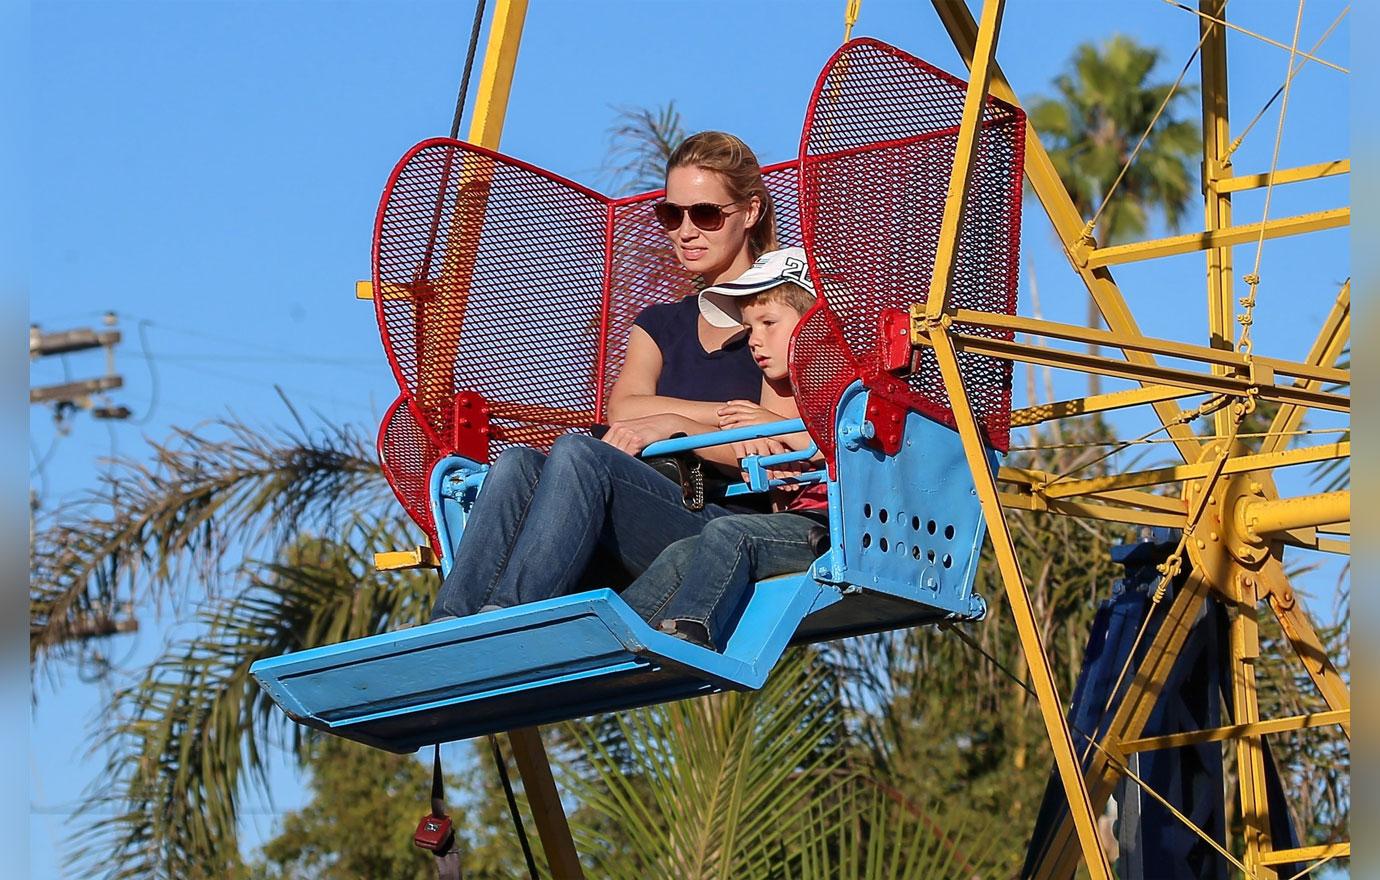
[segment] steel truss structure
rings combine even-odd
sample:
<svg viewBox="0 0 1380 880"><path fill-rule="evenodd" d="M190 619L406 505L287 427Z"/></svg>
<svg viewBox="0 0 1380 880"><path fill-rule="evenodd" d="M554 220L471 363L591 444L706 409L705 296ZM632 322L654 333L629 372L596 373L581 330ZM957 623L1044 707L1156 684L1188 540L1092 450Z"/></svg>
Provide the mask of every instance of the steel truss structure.
<svg viewBox="0 0 1380 880"><path fill-rule="evenodd" d="M1350 385L1350 371L1335 367L1350 337L1350 283L1343 286L1305 361L1295 362L1254 354L1248 332L1258 277L1247 275L1249 292L1236 312L1231 246L1343 226L1350 222L1347 208L1234 226L1231 211L1233 193L1347 173L1348 159L1246 175L1234 174L1228 112L1226 33L1225 0L1199 0L1205 227L1200 233L1099 248L1032 126L1026 131L1026 179L1052 223L1073 269L1096 304L1109 330L955 309L948 302L962 208L977 144L981 108L988 94L1019 107L1019 99L994 60L1005 0L985 0L977 21L963 2L931 0L940 21L971 71L929 300L910 310L910 342L933 350L941 367L1061 781L1070 808L1035 874L1044 878L1071 878L1081 862L1095 880L1113 876L1096 831L1096 818L1135 752L1228 740L1235 749L1244 849L1239 858L1198 830L1243 876L1275 879L1277 864L1308 863L1308 869L1351 853L1348 842L1275 849L1270 838L1262 738L1279 732L1326 726L1350 737L1349 685L1332 662L1281 564L1285 545L1349 553L1349 492L1280 498L1271 473L1282 466L1350 458L1348 441L1287 449L1307 409L1349 413L1350 398L1331 389ZM1009 509L1179 529L1179 548L1163 569L1164 582L1187 570L1187 586L1159 611L1163 619L1103 739L1075 744L1005 517ZM958 363L962 352L1136 381L1140 388L1032 406L1012 413L1011 426L1029 426L1073 416L1150 405L1183 462L1175 466L1080 480L1012 466L992 472ZM1230 672L1236 718L1231 726L1169 736L1144 736L1144 727L1194 619L1209 596L1230 607ZM1143 335L1110 269L1112 265L1198 251L1206 253L1209 326L1205 345L1152 338ZM1274 616L1329 709L1323 713L1262 720L1256 679L1261 606ZM496 150L526 13L526 0L499 0L495 7L468 142ZM557 877L583 876L538 734L531 728L510 735L545 850ZM1121 358L956 332L956 324L1017 331L1026 337L1116 348ZM1251 444L1235 437L1240 420L1260 401L1280 404L1266 435ZM1205 443L1189 426L1194 418L1211 415L1219 440ZM1181 408L1181 398L1212 394L1196 411ZM1294 46L1292 54L1322 63ZM1185 364L1168 367L1160 356Z"/></svg>

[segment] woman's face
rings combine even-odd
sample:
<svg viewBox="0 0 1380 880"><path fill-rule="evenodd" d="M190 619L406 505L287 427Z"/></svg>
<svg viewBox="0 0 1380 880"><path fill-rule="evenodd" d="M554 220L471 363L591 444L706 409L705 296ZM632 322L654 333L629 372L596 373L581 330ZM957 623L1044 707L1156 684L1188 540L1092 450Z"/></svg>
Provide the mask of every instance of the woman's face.
<svg viewBox="0 0 1380 880"><path fill-rule="evenodd" d="M683 166L671 169L667 176L666 201L686 208L699 203L722 205L725 215L723 227L714 231L701 230L694 226L686 213L679 228L667 231L679 262L687 269L703 277L708 285L735 276L747 269L751 261L747 243L749 231L757 221L760 210L759 200L755 195L746 202L735 203L721 176L716 172L696 167Z"/></svg>

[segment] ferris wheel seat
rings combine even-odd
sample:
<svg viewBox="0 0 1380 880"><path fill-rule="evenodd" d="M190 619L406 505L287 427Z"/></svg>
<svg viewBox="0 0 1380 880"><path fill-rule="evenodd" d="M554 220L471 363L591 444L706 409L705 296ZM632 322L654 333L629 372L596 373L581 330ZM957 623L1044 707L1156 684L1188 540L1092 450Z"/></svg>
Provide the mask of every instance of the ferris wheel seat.
<svg viewBox="0 0 1380 880"><path fill-rule="evenodd" d="M398 753L413 752L421 746L722 691L759 689L809 611L838 600L838 591L819 585L808 573L771 579L757 585L722 655L654 630L611 590L601 589L321 647L256 662L250 672L286 714L308 727Z"/></svg>

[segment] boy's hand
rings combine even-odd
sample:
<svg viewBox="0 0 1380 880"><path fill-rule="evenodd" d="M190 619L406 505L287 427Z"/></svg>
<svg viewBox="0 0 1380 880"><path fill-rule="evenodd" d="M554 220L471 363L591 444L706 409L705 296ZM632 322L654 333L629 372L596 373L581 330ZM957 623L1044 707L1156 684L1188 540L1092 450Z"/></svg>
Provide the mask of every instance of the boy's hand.
<svg viewBox="0 0 1380 880"><path fill-rule="evenodd" d="M733 454L740 462L745 458L751 456L764 456L780 454L790 451L783 443L773 438L760 438L732 443ZM776 469L769 469L768 474L772 475L776 474ZM747 481L747 474L744 470L742 474L745 482Z"/></svg>
<svg viewBox="0 0 1380 880"><path fill-rule="evenodd" d="M767 423L784 420L784 417L749 401L743 400L735 400L729 402L718 410L719 424L720 429L727 429Z"/></svg>

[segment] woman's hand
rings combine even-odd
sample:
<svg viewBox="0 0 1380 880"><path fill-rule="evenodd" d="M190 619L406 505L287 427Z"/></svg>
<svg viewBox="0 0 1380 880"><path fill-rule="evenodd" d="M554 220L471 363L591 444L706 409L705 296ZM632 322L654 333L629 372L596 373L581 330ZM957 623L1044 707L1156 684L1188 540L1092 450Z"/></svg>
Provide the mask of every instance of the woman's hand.
<svg viewBox="0 0 1380 880"><path fill-rule="evenodd" d="M602 438L604 442L635 456L652 443L666 439L678 432L685 431L685 423L690 421L681 416L669 413L664 413L638 418L613 421Z"/></svg>
<svg viewBox="0 0 1380 880"><path fill-rule="evenodd" d="M735 400L729 402L718 410L719 428L726 429L783 421L785 417L764 408L757 404L744 400Z"/></svg>

